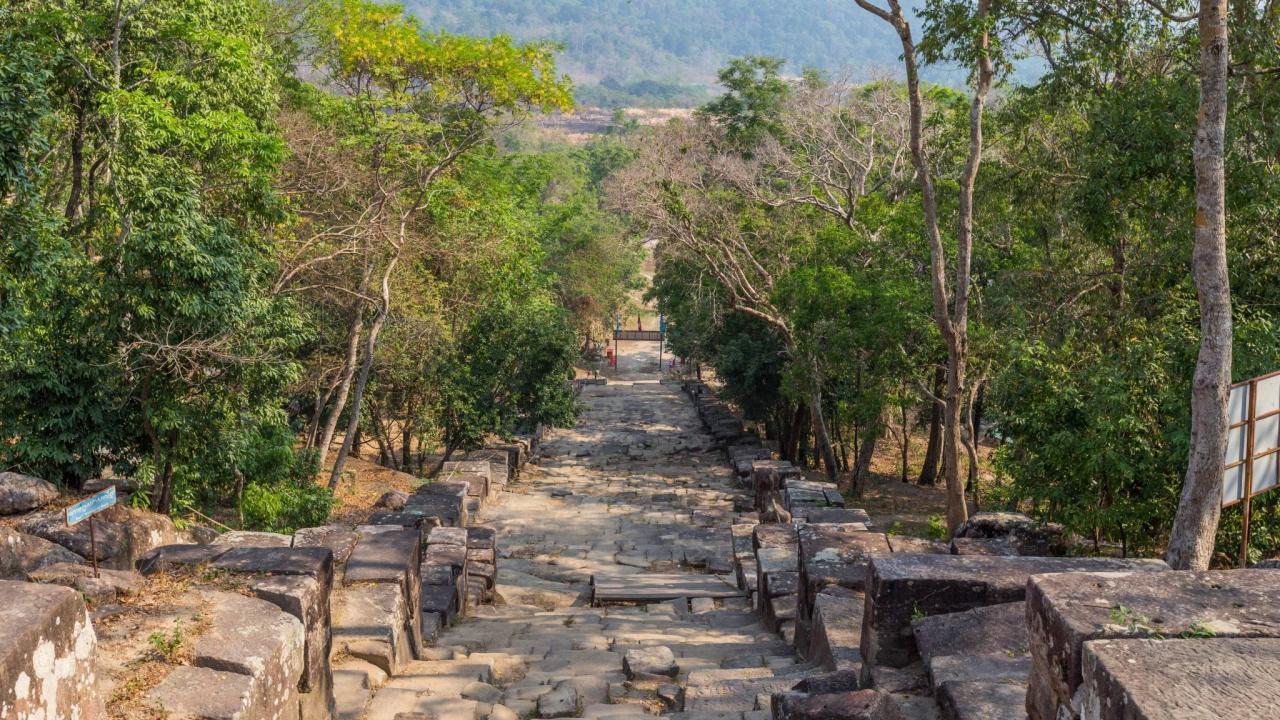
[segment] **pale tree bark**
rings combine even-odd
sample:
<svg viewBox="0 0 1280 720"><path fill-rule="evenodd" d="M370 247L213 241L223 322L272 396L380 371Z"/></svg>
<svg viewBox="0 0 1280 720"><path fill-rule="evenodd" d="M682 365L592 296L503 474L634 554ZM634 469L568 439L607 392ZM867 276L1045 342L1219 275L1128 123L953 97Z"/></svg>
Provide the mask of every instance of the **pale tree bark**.
<svg viewBox="0 0 1280 720"><path fill-rule="evenodd" d="M1208 569L1221 510L1221 492L1228 427L1227 406L1232 364L1232 311L1226 251L1224 141L1227 110L1229 60L1228 43L1228 0L1202 0L1198 17L1200 40L1200 98L1194 156L1196 175L1196 203L1192 270L1199 297L1201 341L1192 386L1190 451L1184 483L1165 558L1176 569Z"/></svg>
<svg viewBox="0 0 1280 720"><path fill-rule="evenodd" d="M959 194L954 288L948 288L946 252L942 240L933 178L924 143L924 106L919 77L916 50L910 25L906 20L899 0L888 0L888 10L866 0L854 0L859 6L890 24L898 34L901 42L908 90L911 156L921 188L927 238L930 250L930 270L934 318L947 347L946 388L943 396L942 449L946 489L948 530L953 534L968 517L964 481L960 474L961 430L968 358L968 309L973 232L973 194L984 145L982 124L987 98L994 76L989 33L986 29L991 0L978 0L976 11L977 26L985 28L975 36L975 87L970 109L969 151L959 182Z"/></svg>
<svg viewBox="0 0 1280 720"><path fill-rule="evenodd" d="M381 283L381 296L377 312L371 323L365 344L364 354L352 397L348 425L338 454L335 458L328 485L331 490L336 490L347 458L350 454L359 423L363 395L370 376L380 334L389 314L391 302L391 278L400 258L402 244L396 246L395 252L389 260L383 272ZM401 235L405 232L402 226Z"/></svg>
<svg viewBox="0 0 1280 720"><path fill-rule="evenodd" d="M335 399L327 417L317 446L318 450L319 468L324 466L336 429L339 418L345 407L356 371L360 340L363 328L363 302L358 300L353 303L351 324L348 331L346 354Z"/></svg>

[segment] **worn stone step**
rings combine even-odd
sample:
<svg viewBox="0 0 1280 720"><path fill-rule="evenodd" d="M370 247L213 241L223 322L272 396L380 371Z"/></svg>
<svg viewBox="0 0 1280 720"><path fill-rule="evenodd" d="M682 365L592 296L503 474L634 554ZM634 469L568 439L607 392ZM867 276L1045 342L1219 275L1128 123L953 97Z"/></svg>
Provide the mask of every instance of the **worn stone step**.
<svg viewBox="0 0 1280 720"><path fill-rule="evenodd" d="M479 711L482 705L474 701L461 699L455 696L436 695L429 692L389 686L376 693L362 720L396 720L396 716L402 713L421 713L434 720L482 720Z"/></svg>
<svg viewBox="0 0 1280 720"><path fill-rule="evenodd" d="M750 680L775 677L773 670L767 667L750 667L744 668L697 670L688 673L686 685L690 687L713 684L738 680Z"/></svg>
<svg viewBox="0 0 1280 720"><path fill-rule="evenodd" d="M798 678L778 678L770 676L761 678L728 680L686 687L684 707L686 711L698 712L707 711L739 711L744 712L757 709L760 696L767 696L788 690L798 682Z"/></svg>
<svg viewBox="0 0 1280 720"><path fill-rule="evenodd" d="M362 660L351 658L332 668L333 691L337 716L339 720L359 720L363 715L374 692L384 684L387 678L386 673L376 666Z"/></svg>

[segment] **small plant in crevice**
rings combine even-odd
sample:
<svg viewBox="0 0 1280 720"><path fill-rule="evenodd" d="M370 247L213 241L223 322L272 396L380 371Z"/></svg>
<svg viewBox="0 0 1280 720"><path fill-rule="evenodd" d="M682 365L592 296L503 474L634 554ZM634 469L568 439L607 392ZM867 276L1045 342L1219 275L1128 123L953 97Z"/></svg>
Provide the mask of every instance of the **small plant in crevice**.
<svg viewBox="0 0 1280 720"><path fill-rule="evenodd" d="M148 636L148 640L156 654L168 662L175 662L184 640L182 625L182 619L174 620L174 626L172 632L157 631Z"/></svg>

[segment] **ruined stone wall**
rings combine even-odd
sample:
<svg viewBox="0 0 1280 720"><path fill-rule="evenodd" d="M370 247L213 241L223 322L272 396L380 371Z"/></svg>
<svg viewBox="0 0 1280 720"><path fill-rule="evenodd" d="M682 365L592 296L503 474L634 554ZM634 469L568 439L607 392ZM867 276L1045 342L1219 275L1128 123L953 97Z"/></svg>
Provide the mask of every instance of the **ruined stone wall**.
<svg viewBox="0 0 1280 720"><path fill-rule="evenodd" d="M96 638L84 603L76 592L64 587L0 580L0 718L7 720L47 720L76 717L80 720L100 720L107 715L95 673L94 654Z"/></svg>

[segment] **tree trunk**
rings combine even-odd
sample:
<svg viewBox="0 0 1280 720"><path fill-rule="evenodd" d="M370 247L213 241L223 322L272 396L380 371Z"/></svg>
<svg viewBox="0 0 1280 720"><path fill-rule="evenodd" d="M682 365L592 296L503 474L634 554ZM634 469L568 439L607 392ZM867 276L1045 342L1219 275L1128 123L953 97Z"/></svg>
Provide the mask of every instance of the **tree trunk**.
<svg viewBox="0 0 1280 720"><path fill-rule="evenodd" d="M407 420L402 431L402 447L401 451L402 461L402 467L406 472L411 466L412 453L411 449L412 441L412 433L411 426Z"/></svg>
<svg viewBox="0 0 1280 720"><path fill-rule="evenodd" d="M1227 404L1231 375L1232 353L1232 312L1226 252L1224 143L1228 88L1228 53L1227 0L1202 0L1198 19L1200 36L1200 98L1197 131L1194 146L1196 189L1195 231L1192 270L1199 297L1201 339L1192 387L1190 448L1187 471L1165 558L1174 569L1208 569L1221 510L1221 491L1227 435Z"/></svg>
<svg viewBox="0 0 1280 720"><path fill-rule="evenodd" d="M904 403L901 408L901 413L900 417L901 421L900 462L901 467L900 476L900 480L904 483L908 482L909 445L910 439L910 428L907 405Z"/></svg>
<svg viewBox="0 0 1280 720"><path fill-rule="evenodd" d="M353 305L352 318L347 339L347 348L336 397L325 422L324 428L317 446L318 450L318 467L323 468L341 415L345 407L356 370L359 348L359 343L363 327L363 302L357 299Z"/></svg>
<svg viewBox="0 0 1280 720"><path fill-rule="evenodd" d="M805 422L805 408L804 404L798 404L793 414L787 434L785 451L782 458L799 465L800 439Z"/></svg>
<svg viewBox="0 0 1280 720"><path fill-rule="evenodd" d="M947 502L947 527L949 535L953 535L967 519L968 515L965 493L965 482L960 473L959 455L961 447L960 433L962 420L963 386L965 379L965 365L963 355L958 348L953 348L949 353L948 385L944 404L943 439L942 451Z"/></svg>
<svg viewBox="0 0 1280 720"><path fill-rule="evenodd" d="M385 319L384 309L380 309L371 326L365 346L365 354L354 387L347 429L330 475L329 486L330 490L336 490L345 461L352 451L358 429L363 396L371 371L378 336Z"/></svg>
<svg viewBox="0 0 1280 720"><path fill-rule="evenodd" d="M933 400L930 405L929 435L924 463L917 483L921 485L936 485L941 448L941 422L944 409L941 402ZM944 365L940 363L935 366L933 389L934 398L942 396L946 373Z"/></svg>
<svg viewBox="0 0 1280 720"><path fill-rule="evenodd" d="M968 487L973 496L975 513L980 510L979 490L978 485L979 477L978 472L977 435L977 425L975 419L975 407L978 403L977 399L979 392L975 389L974 398L968 405L968 411L965 415L965 428L961 438L968 457Z"/></svg>
<svg viewBox="0 0 1280 720"><path fill-rule="evenodd" d="M866 424L859 447L852 482L853 494L857 497L861 497L865 489L866 483L869 477L869 469L874 453L875 446L883 430L883 424L878 419Z"/></svg>
<svg viewBox="0 0 1280 720"><path fill-rule="evenodd" d="M81 204L83 181L84 140L87 132L88 114L84 93L88 91L79 87L73 94L73 105L76 121L70 144L71 167L69 173L71 177L71 186L64 212L64 218L68 224L74 224L79 214Z"/></svg>
<svg viewBox="0 0 1280 720"><path fill-rule="evenodd" d="M365 346L365 354L361 365L352 400L348 428L334 465L329 481L329 490L335 490L341 476L341 471L347 457L351 452L359 422L363 394L369 379L379 336L389 314L391 299L391 291L390 280L400 257L399 249L392 255L383 271L381 281L381 295L378 310L371 324ZM401 233L404 234L404 221L402 220Z"/></svg>
<svg viewBox="0 0 1280 720"><path fill-rule="evenodd" d="M831 482L836 482L838 475L835 455L829 439L822 409L822 401L820 392L815 392L810 399L810 408L815 444L815 455L820 454L828 477Z"/></svg>
<svg viewBox="0 0 1280 720"><path fill-rule="evenodd" d="M924 109L914 41L899 0L890 0L888 12L866 0L854 0L859 6L890 24L896 31L901 41L909 104L909 142L911 157L921 189L926 232L930 253L930 274L934 319L947 346L948 356L942 452L946 464L947 516L948 530L953 534L967 518L964 489L959 473L959 434L968 347L967 328L973 234L973 204L974 188L982 157L984 141L982 124L986 101L994 75L988 27L991 0L976 0L975 19L979 31L973 35L976 60L975 87L970 107L968 155L959 181L958 216L953 287L948 288L946 250L941 236L936 193L923 135Z"/></svg>
<svg viewBox="0 0 1280 720"><path fill-rule="evenodd" d="M809 432L806 428L811 425L809 406L802 402L799 406L797 422L795 429L796 437L796 455L795 464L800 467L805 467L808 463Z"/></svg>

